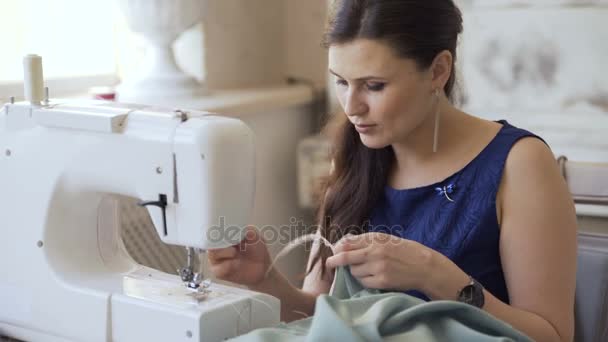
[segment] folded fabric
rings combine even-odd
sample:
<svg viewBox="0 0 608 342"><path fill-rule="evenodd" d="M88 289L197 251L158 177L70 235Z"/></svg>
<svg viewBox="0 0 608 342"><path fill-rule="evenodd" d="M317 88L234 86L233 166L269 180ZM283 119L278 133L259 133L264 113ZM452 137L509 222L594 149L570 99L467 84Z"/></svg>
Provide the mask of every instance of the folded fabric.
<svg viewBox="0 0 608 342"><path fill-rule="evenodd" d="M322 295L317 298L314 316L286 324L282 323L276 327L259 329L231 340L240 342L263 341L275 342L284 341L412 341L418 342L437 341L532 341L531 339L504 322L500 321L484 311L472 306L454 301L434 301L428 302L400 292L384 292L374 289L366 289L351 274L347 266L337 269L334 289L331 295Z"/></svg>

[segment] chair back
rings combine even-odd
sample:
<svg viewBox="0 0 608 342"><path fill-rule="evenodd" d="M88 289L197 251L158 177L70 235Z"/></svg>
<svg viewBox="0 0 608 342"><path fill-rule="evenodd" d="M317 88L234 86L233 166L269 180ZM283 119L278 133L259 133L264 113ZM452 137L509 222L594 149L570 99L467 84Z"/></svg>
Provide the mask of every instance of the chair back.
<svg viewBox="0 0 608 342"><path fill-rule="evenodd" d="M608 342L608 228L603 232L585 232L583 227L579 227L578 236L577 271L577 284L575 298L575 342ZM608 207L608 163L595 163L573 162L562 156L558 160L562 174L565 178L575 203L580 204L588 204ZM608 219L606 219L606 224L608 227Z"/></svg>

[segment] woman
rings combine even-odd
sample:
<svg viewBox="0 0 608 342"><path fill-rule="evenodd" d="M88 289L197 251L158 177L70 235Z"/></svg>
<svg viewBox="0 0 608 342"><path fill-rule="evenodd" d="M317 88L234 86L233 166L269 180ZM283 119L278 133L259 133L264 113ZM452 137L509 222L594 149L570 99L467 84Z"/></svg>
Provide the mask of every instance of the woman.
<svg viewBox="0 0 608 342"><path fill-rule="evenodd" d="M573 337L573 315L576 263L576 220L573 204L550 149L541 139L504 121L492 122L473 117L452 105L457 38L462 29L461 13L451 0L345 0L336 2L326 34L330 72L336 77L336 91L345 115L336 115L328 126L333 142L333 167L320 208L320 234L336 244L335 256L327 247L313 248L303 289L295 288L275 269L264 276L270 261L266 247L253 230L240 246L208 252L212 270L219 278L247 285L252 289L271 294L281 299L282 320L289 321L313 314L316 296L329 291L335 267L349 265L352 274L366 287L402 291L429 300L459 300L479 307L538 341L571 341Z"/></svg>

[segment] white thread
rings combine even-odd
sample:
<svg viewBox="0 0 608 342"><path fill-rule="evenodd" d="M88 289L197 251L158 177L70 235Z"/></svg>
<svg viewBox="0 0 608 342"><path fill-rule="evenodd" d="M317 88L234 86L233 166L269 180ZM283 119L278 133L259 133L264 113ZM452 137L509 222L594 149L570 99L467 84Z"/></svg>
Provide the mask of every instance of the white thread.
<svg viewBox="0 0 608 342"><path fill-rule="evenodd" d="M30 102L33 105L39 105L44 98L44 81L42 65L42 60L40 56L32 54L24 56L23 60L24 76L24 96L25 100Z"/></svg>
<svg viewBox="0 0 608 342"><path fill-rule="evenodd" d="M296 247L301 244L309 241L318 242L318 240L331 249L332 253L335 254L335 248L328 240L321 236L316 234L308 234L297 238L292 241L285 246L275 257L271 264L266 271L265 276L266 277L275 265L279 258L283 257Z"/></svg>
<svg viewBox="0 0 608 342"><path fill-rule="evenodd" d="M305 318L309 317L309 315L301 311L296 310L292 310L293 313L299 314L303 316L303 318Z"/></svg>
<svg viewBox="0 0 608 342"><path fill-rule="evenodd" d="M274 314L276 313L276 309L275 311L272 306L262 300L252 297L248 298L251 299L253 301L255 301L264 305ZM231 303L231 305L235 311L237 311L237 313L239 316L240 318L242 311L241 313L242 309L241 310L236 310L238 309L233 305ZM280 307L278 311L279 313L280 316ZM252 308L251 308L252 310L254 309Z"/></svg>
<svg viewBox="0 0 608 342"><path fill-rule="evenodd" d="M279 258L283 257L296 247L301 244L309 241L313 241L313 243L320 242L331 249L332 253L335 254L335 246L331 244L328 240L321 236L316 234L308 234L295 239L286 245L275 257L265 274L265 278L275 265ZM257 302L261 303L267 307L272 312L276 312L268 303L256 298L252 297L250 299ZM309 317L309 315L301 311L293 310L294 313L300 314L305 318ZM335 283L335 277L329 292L331 294L333 291ZM234 310L240 315L240 311L235 306L231 305Z"/></svg>
<svg viewBox="0 0 608 342"><path fill-rule="evenodd" d="M286 255L290 252L296 247L306 242L311 241L314 243L319 241L331 249L332 253L336 254L335 251L335 247L325 238L319 235L315 234L307 234L295 239L286 245L274 258L268 269L264 275L266 278L278 260ZM251 299L258 302L263 304L271 310L269 311L273 311L273 308L267 303L259 299L251 297ZM305 318L309 316L306 313L301 311L293 310L292 312L302 315ZM334 288L335 280L332 284L329 292L332 293ZM233 305L233 309L238 311Z"/></svg>

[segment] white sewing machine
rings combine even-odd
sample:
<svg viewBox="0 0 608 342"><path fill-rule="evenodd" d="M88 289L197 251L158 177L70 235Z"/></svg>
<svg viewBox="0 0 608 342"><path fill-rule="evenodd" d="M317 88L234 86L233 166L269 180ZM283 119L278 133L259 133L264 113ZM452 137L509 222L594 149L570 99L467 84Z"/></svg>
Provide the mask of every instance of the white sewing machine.
<svg viewBox="0 0 608 342"><path fill-rule="evenodd" d="M217 341L279 323L279 300L268 295L203 281L202 274L193 271L190 261L181 271L181 276L167 274L135 263L124 250L118 234L109 194L118 194L141 199L148 210L160 238L166 243L191 247L190 252L233 245L235 237L209 231L223 219L225 227L245 227L252 208L254 185L254 149L252 132L239 120L198 112L170 111L101 102L75 103L55 103L43 98L42 81L29 80L26 66L26 102L7 103L0 112L0 334L28 341Z"/></svg>

